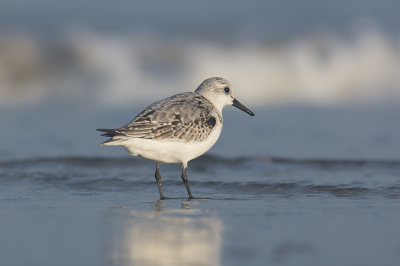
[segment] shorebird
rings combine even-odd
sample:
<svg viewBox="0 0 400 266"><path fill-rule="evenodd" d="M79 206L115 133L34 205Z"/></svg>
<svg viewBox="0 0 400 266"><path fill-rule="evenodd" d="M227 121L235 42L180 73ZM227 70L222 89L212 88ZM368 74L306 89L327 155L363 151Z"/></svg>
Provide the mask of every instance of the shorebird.
<svg viewBox="0 0 400 266"><path fill-rule="evenodd" d="M186 172L187 165L189 161L200 156L210 149L219 138L223 125L222 108L227 105L232 105L254 117L252 112L233 97L231 84L227 80L217 77L212 77L203 81L194 92L186 92L177 94L151 104L135 117L129 124L117 129L96 129L102 132L107 132L101 136L112 137L99 145L112 146L123 146L129 154L136 156L140 156L156 162L155 178L159 189L160 199L164 199L159 168L160 164L167 163L182 163L182 178L190 199L194 199L190 189Z"/></svg>

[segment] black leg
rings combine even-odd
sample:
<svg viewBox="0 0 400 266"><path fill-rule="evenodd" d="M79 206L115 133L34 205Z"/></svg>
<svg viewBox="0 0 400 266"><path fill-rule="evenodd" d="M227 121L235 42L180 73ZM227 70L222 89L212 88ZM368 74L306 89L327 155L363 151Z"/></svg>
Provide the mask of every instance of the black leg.
<svg viewBox="0 0 400 266"><path fill-rule="evenodd" d="M157 163L156 167L155 178L157 182L158 187L160 196L160 200L161 199L163 200L164 198L162 190L161 180L161 176L159 172L159 164Z"/></svg>
<svg viewBox="0 0 400 266"><path fill-rule="evenodd" d="M187 163L182 163L182 179L184 183L188 193L189 197L189 199L193 199L194 198L191 193L190 188L189 186L187 177L186 172Z"/></svg>

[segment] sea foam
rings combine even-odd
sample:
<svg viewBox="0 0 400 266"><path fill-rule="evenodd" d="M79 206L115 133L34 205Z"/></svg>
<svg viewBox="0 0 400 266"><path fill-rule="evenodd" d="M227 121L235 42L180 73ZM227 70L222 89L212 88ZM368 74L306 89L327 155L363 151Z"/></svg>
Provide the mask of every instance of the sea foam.
<svg viewBox="0 0 400 266"><path fill-rule="evenodd" d="M400 43L396 38L389 37L380 31L371 29L360 31L348 38L326 33L316 34L281 42L239 41L230 44L181 38L173 39L151 36L124 35L114 36L89 32L71 34L59 41L48 44L26 35L3 36L0 42L0 104L4 106L32 103L42 103L47 101L76 102L114 106L128 106L134 103L155 100L184 91L192 91L206 78L213 76L222 76L233 84L235 97L249 105L301 103L324 105L355 103L400 102L400 77L397 72L400 67Z"/></svg>

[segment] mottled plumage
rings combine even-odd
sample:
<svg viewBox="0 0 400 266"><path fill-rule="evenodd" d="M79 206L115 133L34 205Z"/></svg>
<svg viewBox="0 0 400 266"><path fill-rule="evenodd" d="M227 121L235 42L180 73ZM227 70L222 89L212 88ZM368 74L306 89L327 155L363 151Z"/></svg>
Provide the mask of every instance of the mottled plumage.
<svg viewBox="0 0 400 266"><path fill-rule="evenodd" d="M118 136L138 138L164 140L188 142L193 141L201 141L207 138L217 123L217 119L222 124L222 118L214 106L204 97L194 92L188 92L184 93L180 93L157 102L149 106L132 120L130 123L118 129L99 129L99 131L108 132L102 136L111 137ZM109 140L103 143L108 143L122 141L117 138Z"/></svg>
<svg viewBox="0 0 400 266"><path fill-rule="evenodd" d="M187 162L203 154L212 147L217 140L221 132L223 123L222 114L222 108L227 105L233 105L253 116L254 114L233 97L230 83L222 78L215 77L207 79L193 92L180 93L154 103L149 106L132 120L129 124L117 129L97 129L106 133L101 136L112 137L100 145L110 146L115 145L122 146L131 154L135 156L141 156L157 163L155 177L159 188L160 198L164 199L159 171L159 165L163 163L182 163L182 177L190 199L193 198L187 179L186 170Z"/></svg>

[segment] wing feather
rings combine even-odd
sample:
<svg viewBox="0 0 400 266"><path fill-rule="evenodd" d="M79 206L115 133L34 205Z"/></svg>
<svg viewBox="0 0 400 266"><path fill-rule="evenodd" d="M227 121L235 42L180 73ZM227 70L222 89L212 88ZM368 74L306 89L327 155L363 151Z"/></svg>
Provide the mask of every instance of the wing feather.
<svg viewBox="0 0 400 266"><path fill-rule="evenodd" d="M111 137L118 136L125 136L129 138L139 138L163 140L167 139L187 142L192 141L200 141L206 139L217 123L218 118L222 123L219 113L210 102L202 96L196 93L189 92L175 95L155 103L149 106L132 120L130 123L119 129L98 129L99 131L106 132L105 136Z"/></svg>

